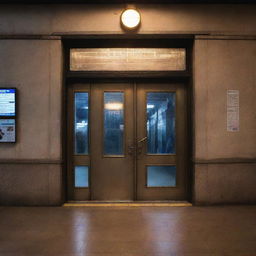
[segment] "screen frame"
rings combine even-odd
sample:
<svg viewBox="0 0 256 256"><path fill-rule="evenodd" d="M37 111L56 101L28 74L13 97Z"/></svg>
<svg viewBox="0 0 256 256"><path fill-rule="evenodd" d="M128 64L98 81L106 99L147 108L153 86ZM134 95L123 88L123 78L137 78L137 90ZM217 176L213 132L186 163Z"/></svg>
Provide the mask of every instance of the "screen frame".
<svg viewBox="0 0 256 256"><path fill-rule="evenodd" d="M17 114L17 88L13 87L8 88L6 87L0 87L0 90L14 90L14 98L15 96L14 101L15 99L14 108L14 115L4 115L0 114L0 118L8 119L7 118L7 117L11 117L9 118L15 119Z"/></svg>
<svg viewBox="0 0 256 256"><path fill-rule="evenodd" d="M17 93L18 91L16 87L0 87L0 90L14 90L14 94L15 96L14 100L15 100L14 106L14 110L15 112L13 116L7 115L1 115L0 113L0 120L6 119L13 120L14 120L15 124L14 128L15 136L14 141L0 141L1 144L10 143L16 143L17 141L17 131L16 133L17 129Z"/></svg>

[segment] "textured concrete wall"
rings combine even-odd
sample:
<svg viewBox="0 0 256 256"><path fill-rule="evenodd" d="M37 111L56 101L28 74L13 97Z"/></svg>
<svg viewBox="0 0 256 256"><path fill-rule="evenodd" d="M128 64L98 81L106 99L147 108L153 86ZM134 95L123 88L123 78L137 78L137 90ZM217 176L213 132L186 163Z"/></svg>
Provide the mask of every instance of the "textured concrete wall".
<svg viewBox="0 0 256 256"><path fill-rule="evenodd" d="M215 40L206 38L202 40L199 39L195 41L195 62L194 85L195 107L195 163L195 202L199 204L202 203L229 203L256 202L256 192L255 188L256 180L256 114L255 116L256 103L255 99L256 93L256 40ZM227 132L227 90L239 90L240 94L240 132Z"/></svg>
<svg viewBox="0 0 256 256"><path fill-rule="evenodd" d="M0 34L39 34L66 33L81 33L79 34L94 32L116 32L120 33L122 30L120 26L120 15L126 4L122 5L53 5L49 6L45 5L33 6L34 5L1 6L0 11ZM136 5L141 13L142 21L139 32L143 33L145 32L160 33L164 32L169 33L217 33L215 32L238 34L256 34L256 14L255 16L256 5Z"/></svg>
<svg viewBox="0 0 256 256"><path fill-rule="evenodd" d="M249 203L251 204L256 202L256 194L255 190L256 178L256 163L228 163L223 164L196 164L195 169L195 202L197 205L204 204L208 205L211 204L222 204Z"/></svg>
<svg viewBox="0 0 256 256"><path fill-rule="evenodd" d="M42 40L0 40L0 54L1 58L0 81L1 86L10 85L18 88L18 140L16 144L11 144L1 145L0 158L23 159L60 159L60 138L61 85L61 42L56 40L52 41Z"/></svg>
<svg viewBox="0 0 256 256"><path fill-rule="evenodd" d="M59 164L40 164L37 162L33 163L12 164L11 163L5 164L0 164L0 205L60 205L63 199L62 196L62 178L61 180L62 166Z"/></svg>
<svg viewBox="0 0 256 256"><path fill-rule="evenodd" d="M22 201L25 204L53 204L60 203L61 191L61 171L60 167L61 161L61 101L62 79L61 42L56 40L0 40L0 54L1 58L0 81L0 87L10 86L17 87L18 91L17 136L17 143L13 144L1 144L0 157L0 204L16 204ZM4 163L12 163L17 161L21 163L7 165Z"/></svg>

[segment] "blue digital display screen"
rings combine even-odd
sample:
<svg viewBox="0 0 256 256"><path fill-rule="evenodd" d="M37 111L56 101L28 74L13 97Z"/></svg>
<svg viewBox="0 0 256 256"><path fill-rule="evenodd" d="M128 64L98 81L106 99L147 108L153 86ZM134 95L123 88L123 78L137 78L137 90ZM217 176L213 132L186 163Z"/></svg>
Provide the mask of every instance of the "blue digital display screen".
<svg viewBox="0 0 256 256"><path fill-rule="evenodd" d="M5 88L7 89L0 89L0 116L15 116L15 99L16 89L11 89Z"/></svg>

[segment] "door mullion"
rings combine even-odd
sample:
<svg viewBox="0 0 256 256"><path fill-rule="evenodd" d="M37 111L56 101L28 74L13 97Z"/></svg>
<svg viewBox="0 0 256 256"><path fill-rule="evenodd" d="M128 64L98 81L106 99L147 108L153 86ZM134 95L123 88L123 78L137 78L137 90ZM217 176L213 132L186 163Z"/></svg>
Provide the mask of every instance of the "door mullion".
<svg viewBox="0 0 256 256"><path fill-rule="evenodd" d="M137 84L135 81L133 84L133 112L134 124L133 130L134 136L134 149L135 149L133 157L134 175L134 200L137 200L137 139L138 141L137 136Z"/></svg>

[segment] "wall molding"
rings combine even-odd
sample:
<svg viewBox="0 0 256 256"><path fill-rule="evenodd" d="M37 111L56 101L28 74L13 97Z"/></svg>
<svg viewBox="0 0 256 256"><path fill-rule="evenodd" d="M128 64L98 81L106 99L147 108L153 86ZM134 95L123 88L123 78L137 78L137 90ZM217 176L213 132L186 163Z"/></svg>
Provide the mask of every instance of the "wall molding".
<svg viewBox="0 0 256 256"><path fill-rule="evenodd" d="M129 33L125 33L118 31L104 32L98 31L92 32L83 31L75 32L72 31L68 32L55 32L51 34L0 34L0 40L51 40L74 39L103 39L107 38L114 39L130 39L128 38L137 39L159 39L157 38L166 39L185 39L206 40L256 40L256 31L251 34L243 34L239 35L226 32L218 32L214 33L209 31L163 31L159 32L155 31L147 31L134 34Z"/></svg>
<svg viewBox="0 0 256 256"><path fill-rule="evenodd" d="M3 164L53 164L60 165L64 163L63 160L57 159L0 159L0 165Z"/></svg>
<svg viewBox="0 0 256 256"><path fill-rule="evenodd" d="M195 164L244 164L256 163L256 158L225 158L221 159L217 158L219 159L194 159L193 162Z"/></svg>
<svg viewBox="0 0 256 256"><path fill-rule="evenodd" d="M256 35L236 35L228 34L222 33L224 34L219 34L201 35L197 35L195 36L195 40L256 40Z"/></svg>
<svg viewBox="0 0 256 256"><path fill-rule="evenodd" d="M256 163L256 158L224 158L222 159L219 158L215 159L194 159L191 161L195 164L231 164L250 163ZM0 159L0 164L63 164L64 162L63 160L59 159Z"/></svg>
<svg viewBox="0 0 256 256"><path fill-rule="evenodd" d="M134 39L150 39L154 38L159 39L157 38L170 39L193 39L195 35L210 35L206 32L194 31L149 31L137 33L125 33L121 31L76 31L78 32L72 31L67 32L55 32L47 34L0 34L0 39L33 40L51 40L74 39L103 39L107 38L112 39L125 39L129 38Z"/></svg>
<svg viewBox="0 0 256 256"><path fill-rule="evenodd" d="M6 34L8 35L0 35L0 40L31 40L60 40L62 39L61 36L54 35L29 35L23 34L17 35L10 35Z"/></svg>

